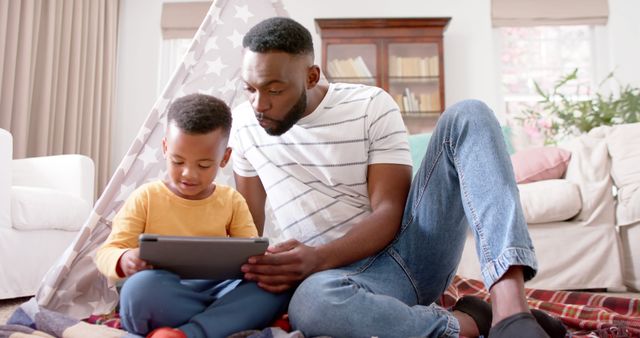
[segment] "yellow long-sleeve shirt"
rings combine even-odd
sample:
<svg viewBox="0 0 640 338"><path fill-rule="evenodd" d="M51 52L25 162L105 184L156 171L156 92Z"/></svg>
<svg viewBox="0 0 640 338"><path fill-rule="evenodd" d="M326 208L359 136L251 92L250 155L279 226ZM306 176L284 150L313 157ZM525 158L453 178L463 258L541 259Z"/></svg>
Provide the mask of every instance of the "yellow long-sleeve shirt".
<svg viewBox="0 0 640 338"><path fill-rule="evenodd" d="M110 235L96 253L95 262L99 271L110 279L115 280L122 278L116 271L118 260L125 251L139 246L138 238L140 234L145 233L180 236L219 236L242 237L257 237L257 231L246 202L240 193L228 186L218 185L212 195L202 200L187 200L176 195L161 181L155 181L141 186L132 193L114 219Z"/></svg>

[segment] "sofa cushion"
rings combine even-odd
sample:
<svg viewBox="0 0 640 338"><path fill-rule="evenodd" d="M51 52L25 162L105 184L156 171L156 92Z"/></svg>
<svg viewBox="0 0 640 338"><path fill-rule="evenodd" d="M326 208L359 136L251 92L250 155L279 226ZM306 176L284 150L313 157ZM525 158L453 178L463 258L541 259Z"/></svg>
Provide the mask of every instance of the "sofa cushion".
<svg viewBox="0 0 640 338"><path fill-rule="evenodd" d="M529 183L543 180L556 179L562 178L567 168L571 156L571 152L567 150L555 147L538 147L536 148L530 148L519 151L512 155L511 159L517 183Z"/></svg>
<svg viewBox="0 0 640 338"><path fill-rule="evenodd" d="M618 225L626 225L640 221L640 123L618 125L610 128L606 140L609 154L612 162L611 171L611 176L618 190L618 202L616 210L617 222Z"/></svg>
<svg viewBox="0 0 640 338"><path fill-rule="evenodd" d="M89 215L91 210L91 205L86 201L81 198L71 194L51 189L44 188L17 186L11 187L11 208L12 224L13 228L20 230L32 230L55 229L72 231L76 231L80 229Z"/></svg>
<svg viewBox="0 0 640 338"><path fill-rule="evenodd" d="M555 222L568 220L578 214L582 206L581 198L579 188L577 185L567 180L553 179L518 185L520 192L520 198L526 220L528 224Z"/></svg>
<svg viewBox="0 0 640 338"><path fill-rule="evenodd" d="M413 170L414 177L420 166L426 152L432 133L421 133L419 134L415 134L409 135L408 139L409 143L412 160Z"/></svg>

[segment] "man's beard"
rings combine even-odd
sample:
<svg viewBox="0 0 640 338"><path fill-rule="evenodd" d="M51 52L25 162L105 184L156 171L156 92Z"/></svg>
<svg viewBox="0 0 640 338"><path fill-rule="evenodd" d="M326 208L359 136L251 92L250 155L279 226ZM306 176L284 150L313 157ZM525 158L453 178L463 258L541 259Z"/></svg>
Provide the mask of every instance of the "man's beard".
<svg viewBox="0 0 640 338"><path fill-rule="evenodd" d="M285 133L303 117L307 106L306 98L306 90L303 90L301 95L299 99L294 106L290 109L282 120L276 120L265 118L266 119L273 122L275 126L270 128L265 128L265 131L270 135L275 136L279 136Z"/></svg>

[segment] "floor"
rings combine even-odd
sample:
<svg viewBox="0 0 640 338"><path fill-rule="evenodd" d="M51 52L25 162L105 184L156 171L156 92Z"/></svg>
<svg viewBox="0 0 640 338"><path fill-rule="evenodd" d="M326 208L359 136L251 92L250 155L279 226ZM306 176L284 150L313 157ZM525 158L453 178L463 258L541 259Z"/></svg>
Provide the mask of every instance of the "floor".
<svg viewBox="0 0 640 338"><path fill-rule="evenodd" d="M24 302L26 302L30 297L21 298L0 300L0 325L5 324L15 309L17 307ZM635 298L640 299L640 293L626 292L609 292L607 293L599 293L602 294L612 296L628 298Z"/></svg>

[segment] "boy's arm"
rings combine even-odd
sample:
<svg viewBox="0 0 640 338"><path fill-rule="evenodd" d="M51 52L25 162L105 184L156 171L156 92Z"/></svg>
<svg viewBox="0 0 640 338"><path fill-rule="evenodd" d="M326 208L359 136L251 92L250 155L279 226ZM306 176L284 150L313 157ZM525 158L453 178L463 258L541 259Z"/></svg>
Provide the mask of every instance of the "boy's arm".
<svg viewBox="0 0 640 338"><path fill-rule="evenodd" d="M246 201L240 193L234 190L230 201L232 209L232 218L228 230L228 235L231 237L240 237L251 238L258 237L258 232Z"/></svg>
<svg viewBox="0 0 640 338"><path fill-rule="evenodd" d="M129 197L121 209L113 219L111 232L106 240L98 250L95 257L95 262L99 271L111 280L121 279L125 276L119 268L119 261L123 254L128 250L139 246L138 239L140 234L144 231L146 210L143 201L139 194L135 194Z"/></svg>
<svg viewBox="0 0 640 338"><path fill-rule="evenodd" d="M262 236L264 227L265 215L266 193L259 177L258 176L248 177L242 176L234 173L236 186L236 190L240 192L246 201L254 222L258 231L258 235Z"/></svg>

